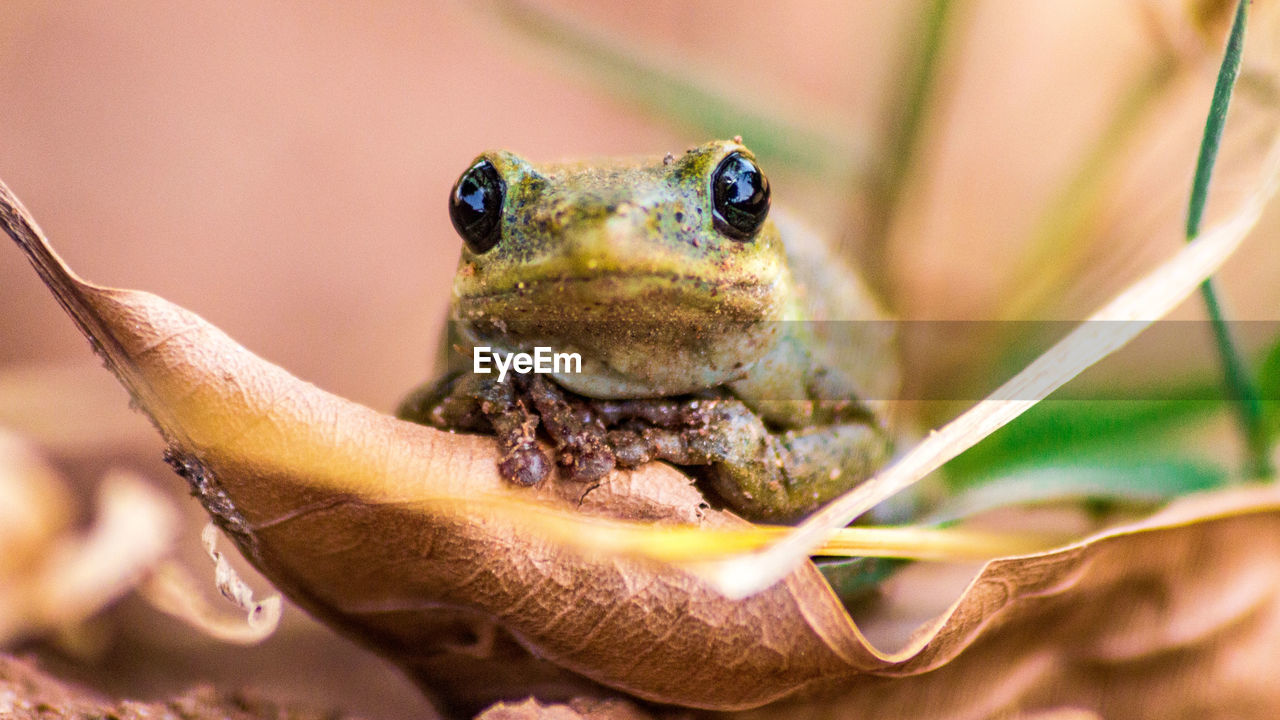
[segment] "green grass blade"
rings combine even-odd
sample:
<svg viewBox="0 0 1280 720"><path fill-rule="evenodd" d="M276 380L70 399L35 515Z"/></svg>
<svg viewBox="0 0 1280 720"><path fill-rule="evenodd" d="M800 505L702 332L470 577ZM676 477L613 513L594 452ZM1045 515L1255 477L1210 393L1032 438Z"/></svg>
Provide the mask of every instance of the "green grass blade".
<svg viewBox="0 0 1280 720"><path fill-rule="evenodd" d="M950 496L921 521L927 524L945 524L1003 507L1058 503L1078 504L1090 502L1131 507L1151 507L1186 494L1220 488L1226 484L1228 475L1223 468L1204 462L1172 458L1154 459L1123 459L1112 461L1074 461L1052 462L1008 469L998 475L982 479Z"/></svg>
<svg viewBox="0 0 1280 720"><path fill-rule="evenodd" d="M995 433L947 465L948 482L953 487L961 487L1002 472L1007 468L1036 462L1087 461L1132 457L1146 446L1156 453L1167 444L1170 432L1185 428L1191 423L1211 417L1223 408L1222 394L1207 384L1202 388L1197 386L1170 393L1167 399L1127 400L1044 400L1018 420Z"/></svg>
<svg viewBox="0 0 1280 720"><path fill-rule="evenodd" d="M1213 283L1210 279L1200 287L1213 329L1215 342L1223 365L1224 383L1235 408L1239 422L1245 434L1248 454L1245 471L1247 477L1268 478L1275 474L1270 459L1271 438L1263 419L1261 400L1256 387L1251 380L1228 327ZM1194 240L1199 234L1232 94L1241 66L1247 14L1248 0L1239 1L1210 104L1190 197L1185 235L1188 241Z"/></svg>
<svg viewBox="0 0 1280 720"><path fill-rule="evenodd" d="M1199 236L1214 167L1220 147L1231 97L1240 69L1247 15L1248 0L1241 0L1238 5L1220 69L1217 78L1205 126L1190 197L1186 227L1186 235L1189 240Z"/></svg>

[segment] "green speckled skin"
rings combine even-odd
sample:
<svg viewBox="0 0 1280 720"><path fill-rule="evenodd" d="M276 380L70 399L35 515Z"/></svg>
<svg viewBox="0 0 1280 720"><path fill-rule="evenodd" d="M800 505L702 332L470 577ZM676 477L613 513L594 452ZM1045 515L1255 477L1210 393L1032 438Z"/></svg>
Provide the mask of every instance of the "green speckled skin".
<svg viewBox="0 0 1280 720"><path fill-rule="evenodd" d="M709 465L706 474L724 502L753 518L792 520L864 479L886 459L891 445L875 401L890 397L899 382L891 324L858 278L810 232L775 209L756 236L745 242L722 235L713 223L710 174L728 153L750 151L736 142L718 140L670 157L534 165L507 151L483 153L507 184L499 242L479 256L464 246L452 294L453 343L465 349L481 344L512 352L543 346L582 355L582 373L554 375L560 386L591 399L674 397L713 390L720 399L710 437L700 437L696 463ZM423 421L424 409L401 414Z"/></svg>

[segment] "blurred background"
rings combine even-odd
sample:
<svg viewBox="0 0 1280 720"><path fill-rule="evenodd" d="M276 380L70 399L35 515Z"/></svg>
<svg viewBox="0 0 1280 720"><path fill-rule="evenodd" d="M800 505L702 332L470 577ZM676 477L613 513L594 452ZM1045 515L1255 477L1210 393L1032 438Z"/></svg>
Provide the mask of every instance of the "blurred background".
<svg viewBox="0 0 1280 720"><path fill-rule="evenodd" d="M712 137L743 136L770 175L775 203L796 208L859 264L896 314L910 320L1076 320L1180 246L1192 166L1233 3L1178 0L1091 0L1072 3L856 1L595 3L579 0L506 2L230 3L7 0L0 9L0 175L22 199L72 267L92 282L151 291L203 315L251 350L329 391L385 411L427 375L459 247L444 206L451 183L479 151L504 146L532 159L677 152ZM114 694L156 698L200 682L263 688L273 696L388 718L421 716L426 702L389 667L288 608L282 632L251 649L220 645L128 596L91 620L15 634L8 643L61 674ZM91 521L94 492L108 468L130 468L153 482L183 515L178 551L204 573L197 537L203 514L160 460L161 443L20 255L0 249L0 426L60 473L67 490L48 513L73 528ZM1244 71L1210 208L1210 223L1252 188L1275 126L1274 4L1255 1ZM909 388L975 398L1052 338L994 323L943 343L907 338L903 359ZM1219 278L1232 319L1277 320L1280 256L1273 211ZM1149 346L1096 370L1096 383L1211 382L1215 371L1206 336L1201 353ZM1217 417L1191 431L1209 455L1235 461L1231 424ZM1264 332L1249 340L1246 356L1255 359L1275 337ZM946 418L955 405L917 411L925 426ZM1178 316L1201 317L1196 302Z"/></svg>

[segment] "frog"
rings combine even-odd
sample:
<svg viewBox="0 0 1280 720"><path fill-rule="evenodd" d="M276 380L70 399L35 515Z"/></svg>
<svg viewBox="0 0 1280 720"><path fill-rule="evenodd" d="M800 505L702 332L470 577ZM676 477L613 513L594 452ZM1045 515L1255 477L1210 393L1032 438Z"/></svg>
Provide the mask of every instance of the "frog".
<svg viewBox="0 0 1280 720"><path fill-rule="evenodd" d="M481 152L461 174L450 193L449 215L463 245L453 284L443 354L447 371L409 393L396 412L400 418L453 431L490 433L498 437L500 474L517 485L536 485L553 474L572 482L596 483L611 471L663 460L696 477L712 502L754 521L793 522L871 476L890 457L894 445L889 400L900 382L893 321L864 280L815 232L772 202L769 182L752 150L738 138L706 142L679 154L535 164L508 150ZM541 351L579 360L534 371L510 359Z"/></svg>

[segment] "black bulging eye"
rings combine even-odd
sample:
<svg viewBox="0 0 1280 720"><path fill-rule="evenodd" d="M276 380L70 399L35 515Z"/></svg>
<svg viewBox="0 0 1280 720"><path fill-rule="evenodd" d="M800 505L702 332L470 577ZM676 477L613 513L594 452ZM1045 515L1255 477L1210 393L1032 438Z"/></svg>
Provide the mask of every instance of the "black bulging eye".
<svg viewBox="0 0 1280 720"><path fill-rule="evenodd" d="M716 168L711 178L714 215L716 228L733 239L744 241L750 240L759 230L767 216L770 205L770 192L768 180L758 166L750 159L735 151L725 157Z"/></svg>
<svg viewBox="0 0 1280 720"><path fill-rule="evenodd" d="M480 160L463 173L452 190L449 205L450 216L454 227L472 252L479 254L485 253L496 245L501 237L500 228L503 201L506 188L504 182L489 160Z"/></svg>

